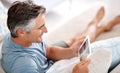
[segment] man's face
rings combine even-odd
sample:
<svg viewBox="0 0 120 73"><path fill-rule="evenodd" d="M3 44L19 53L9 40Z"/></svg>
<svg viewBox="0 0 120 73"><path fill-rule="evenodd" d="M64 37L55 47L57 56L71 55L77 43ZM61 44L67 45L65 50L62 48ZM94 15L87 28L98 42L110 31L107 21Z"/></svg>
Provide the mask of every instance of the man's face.
<svg viewBox="0 0 120 73"><path fill-rule="evenodd" d="M32 28L30 33L26 33L26 35L27 41L31 43L34 42L38 43L42 41L42 35L47 32L47 29L45 25L45 15L39 15L35 20L35 26Z"/></svg>

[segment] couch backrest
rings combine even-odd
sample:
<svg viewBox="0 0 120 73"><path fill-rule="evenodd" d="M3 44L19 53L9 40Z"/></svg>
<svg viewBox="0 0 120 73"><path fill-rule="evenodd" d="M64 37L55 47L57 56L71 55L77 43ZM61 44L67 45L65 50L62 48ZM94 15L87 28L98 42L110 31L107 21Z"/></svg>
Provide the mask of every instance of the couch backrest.
<svg viewBox="0 0 120 73"><path fill-rule="evenodd" d="M2 42L0 42L0 73L5 73L1 65L1 63L2 53L1 52Z"/></svg>

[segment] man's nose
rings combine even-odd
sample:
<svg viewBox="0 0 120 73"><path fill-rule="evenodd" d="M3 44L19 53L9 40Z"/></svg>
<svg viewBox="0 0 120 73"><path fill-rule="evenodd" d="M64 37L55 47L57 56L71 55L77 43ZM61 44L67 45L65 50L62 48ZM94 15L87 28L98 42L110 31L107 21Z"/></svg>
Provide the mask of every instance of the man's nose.
<svg viewBox="0 0 120 73"><path fill-rule="evenodd" d="M47 33L48 31L46 26L44 26L44 33Z"/></svg>

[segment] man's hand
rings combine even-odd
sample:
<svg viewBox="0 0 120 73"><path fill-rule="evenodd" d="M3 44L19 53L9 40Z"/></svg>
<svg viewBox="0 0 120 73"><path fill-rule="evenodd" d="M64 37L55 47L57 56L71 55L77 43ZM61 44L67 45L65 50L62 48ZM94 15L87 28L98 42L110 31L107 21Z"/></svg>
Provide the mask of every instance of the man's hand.
<svg viewBox="0 0 120 73"><path fill-rule="evenodd" d="M75 42L70 48L72 49L74 56L78 56L78 50L80 47L80 46L83 42L85 38L81 38L81 39Z"/></svg>
<svg viewBox="0 0 120 73"><path fill-rule="evenodd" d="M71 73L88 73L89 71L88 66L90 62L90 60L86 59L87 60L82 60L80 63L76 64L74 68L73 67L73 72Z"/></svg>

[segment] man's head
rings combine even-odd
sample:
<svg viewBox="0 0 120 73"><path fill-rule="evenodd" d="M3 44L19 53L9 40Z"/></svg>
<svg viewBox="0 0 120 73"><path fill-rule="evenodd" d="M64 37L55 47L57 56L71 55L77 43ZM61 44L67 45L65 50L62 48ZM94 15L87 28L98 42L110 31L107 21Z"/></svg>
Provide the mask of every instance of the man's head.
<svg viewBox="0 0 120 73"><path fill-rule="evenodd" d="M12 37L15 38L21 36L25 34L26 36L26 33L29 38L28 34L31 34L33 28L40 27L42 26L45 27L44 30L40 29L40 31L44 32L42 33L47 32L47 30L44 24L45 24L44 15L44 14L46 10L43 6L40 6L36 5L29 1L30 2L17 2L19 1L13 3L13 5L9 8L8 13L7 24L8 28L10 31ZM31 37L33 37L32 35Z"/></svg>

